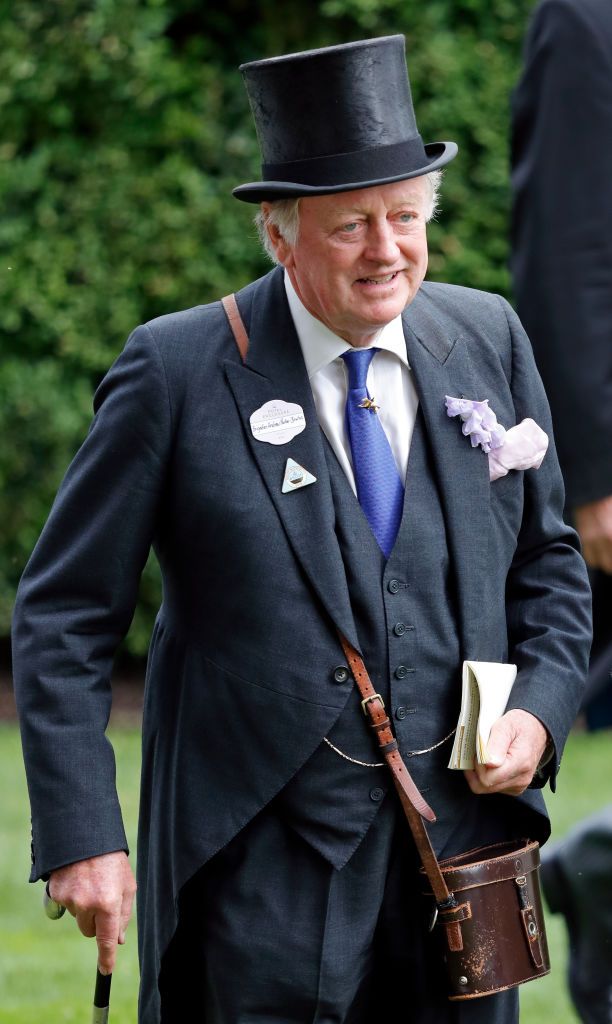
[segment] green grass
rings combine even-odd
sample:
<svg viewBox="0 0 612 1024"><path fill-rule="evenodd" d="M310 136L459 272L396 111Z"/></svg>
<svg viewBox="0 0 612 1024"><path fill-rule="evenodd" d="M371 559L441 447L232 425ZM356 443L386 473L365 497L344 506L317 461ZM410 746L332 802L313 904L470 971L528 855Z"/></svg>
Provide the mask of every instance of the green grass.
<svg viewBox="0 0 612 1024"><path fill-rule="evenodd" d="M60 1024L90 1020L96 957L95 944L79 935L71 918L51 923L42 913L42 883L26 885L29 862L29 814L17 727L8 724L0 725L0 777L3 787L0 843L0 1024ZM610 732L590 734L574 733L570 738L559 779L558 793L547 798L553 824L553 837L561 837L575 821L609 802L608 769L610 758ZM566 936L562 921L549 915L547 927L553 970L547 978L522 986L521 1024L578 1024L565 990ZM118 762L118 784L131 849L135 848L140 746L137 729L114 729L111 734ZM135 923L131 923L126 946L121 949L113 980L111 1024L135 1024L138 978Z"/></svg>
<svg viewBox="0 0 612 1024"><path fill-rule="evenodd" d="M78 932L74 920L66 914L60 921L48 921L42 910L43 883L28 885L30 828L29 811L19 736L15 725L1 724L0 729L0 778L2 782L2 809L0 823L0 1024L78 1024L90 1021L95 979L96 955L95 941L86 939ZM119 790L130 847L134 851L139 777L140 739L137 729L114 730L111 736L117 757ZM126 945L119 950L117 966L113 976L110 1018L113 1024L135 1024L138 978L136 928L133 920L127 932Z"/></svg>

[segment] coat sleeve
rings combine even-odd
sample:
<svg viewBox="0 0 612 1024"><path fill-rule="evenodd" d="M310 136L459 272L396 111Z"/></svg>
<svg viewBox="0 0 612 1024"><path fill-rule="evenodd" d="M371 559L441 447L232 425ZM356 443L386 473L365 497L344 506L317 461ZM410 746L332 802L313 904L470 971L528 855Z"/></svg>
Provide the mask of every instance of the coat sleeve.
<svg viewBox="0 0 612 1024"><path fill-rule="evenodd" d="M524 505L522 523L506 584L506 607L510 660L521 668L506 708L523 708L538 717L548 730L554 745L553 755L534 782L537 787L550 779L553 790L565 741L577 714L586 677L591 638L591 595L587 572L576 533L563 519L564 488L556 453L549 407L528 339L517 316L506 301L501 299L508 321L513 349L511 386L517 421L532 417L549 435L549 448L539 469L524 471Z"/></svg>
<svg viewBox="0 0 612 1024"><path fill-rule="evenodd" d="M546 0L537 6L526 40L523 73L512 98L512 270L518 314L530 338L551 406L569 508L612 495L612 403L608 392L612 369L612 8L605 3Z"/></svg>
<svg viewBox="0 0 612 1024"><path fill-rule="evenodd" d="M68 470L43 531L19 585L13 619L13 657L14 683L32 811L32 880L48 876L49 871L64 864L127 847L115 785L114 753L105 735L111 704L110 674L115 650L129 628L136 602L139 579L155 535L171 437L171 405L162 359L150 329L142 326L132 333L124 350L99 387L94 400L95 415L87 437Z"/></svg>

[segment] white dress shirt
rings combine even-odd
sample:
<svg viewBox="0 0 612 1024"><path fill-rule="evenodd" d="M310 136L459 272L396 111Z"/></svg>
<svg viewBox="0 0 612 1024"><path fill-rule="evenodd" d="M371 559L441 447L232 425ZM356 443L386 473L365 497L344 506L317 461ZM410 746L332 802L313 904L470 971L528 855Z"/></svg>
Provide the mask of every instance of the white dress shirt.
<svg viewBox="0 0 612 1024"><path fill-rule="evenodd" d="M346 432L345 415L348 376L342 353L351 349L350 344L336 335L305 308L292 285L289 276L285 271L284 279L288 302L304 358L313 394L319 422L355 494L356 492L349 439ZM401 316L398 316L378 332L367 347L375 347L381 350L374 356L368 371L367 382L368 392L379 407L378 416L389 440L402 482L405 480L411 439L418 406L418 399L408 361Z"/></svg>

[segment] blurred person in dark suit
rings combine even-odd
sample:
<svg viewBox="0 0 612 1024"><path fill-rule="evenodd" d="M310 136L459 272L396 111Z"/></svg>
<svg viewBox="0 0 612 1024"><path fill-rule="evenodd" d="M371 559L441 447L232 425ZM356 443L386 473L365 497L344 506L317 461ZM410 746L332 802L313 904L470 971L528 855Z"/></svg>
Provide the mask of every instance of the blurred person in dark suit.
<svg viewBox="0 0 612 1024"><path fill-rule="evenodd" d="M612 1019L612 803L601 810L578 822L562 840L544 848L542 855L541 880L550 911L563 915L567 926L570 951L568 970L569 992L583 1024L609 1024Z"/></svg>
<svg viewBox="0 0 612 1024"><path fill-rule="evenodd" d="M523 74L513 96L512 151L513 218L512 223L512 267L518 312L529 334L550 402L558 451L566 487L566 507L577 528L590 573L593 595L594 636L586 691L582 707L589 730L612 726L612 325L612 3L608 0L541 0L534 12L526 39ZM564 915L570 938L569 989L584 1022L599 1024L612 1021L612 806L578 824L566 839L544 850L542 876L549 908Z"/></svg>
<svg viewBox="0 0 612 1024"><path fill-rule="evenodd" d="M513 216L512 221L512 271L518 313L529 335L550 402L558 452L566 489L566 506L574 520L590 570L593 593L594 634L589 675L583 705L589 729L612 726L612 376L612 3L608 0L545 0L536 7L526 39L523 74L513 96L512 153Z"/></svg>

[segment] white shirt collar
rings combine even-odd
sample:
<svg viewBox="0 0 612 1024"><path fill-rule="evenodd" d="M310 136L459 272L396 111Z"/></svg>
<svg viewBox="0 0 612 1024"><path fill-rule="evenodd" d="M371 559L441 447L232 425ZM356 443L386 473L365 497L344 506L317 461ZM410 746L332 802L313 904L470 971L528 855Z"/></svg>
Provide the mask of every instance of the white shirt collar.
<svg viewBox="0 0 612 1024"><path fill-rule="evenodd" d="M286 271L284 272L284 282L290 310L301 347L310 380L321 369L339 357L344 352L351 349L350 344L336 335L306 309L297 294ZM367 346L386 350L394 354L409 368L401 316L401 314L381 329Z"/></svg>

